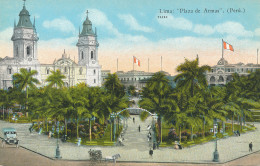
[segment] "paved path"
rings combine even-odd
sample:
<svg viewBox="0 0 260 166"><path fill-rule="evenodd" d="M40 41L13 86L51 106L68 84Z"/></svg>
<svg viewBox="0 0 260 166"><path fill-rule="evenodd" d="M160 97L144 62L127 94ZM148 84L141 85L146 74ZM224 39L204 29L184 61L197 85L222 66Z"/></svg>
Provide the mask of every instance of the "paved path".
<svg viewBox="0 0 260 166"><path fill-rule="evenodd" d="M210 163L212 160L215 147L215 142L209 142L205 144L189 148L186 148L182 150L176 150L172 148L174 147L162 148L154 151L154 154L152 160L149 156L148 152L149 148L146 135L148 131L145 130L147 125L151 123L151 118L149 118L144 122L140 121L139 117L135 117L135 125L131 119L128 120L128 129L125 135L125 146L115 147L94 147L102 150L103 157L110 156L115 154L120 153L121 156L120 161L128 161L151 162L179 162ZM218 141L218 147L220 162L228 161L239 157L245 155L249 154L248 149L248 143L252 141L253 143L253 150L260 150L260 132L258 129L254 132L243 134L239 137L231 137L224 139ZM21 141L21 145L27 148L42 154L46 156L53 157L55 156L56 143L56 139L48 139L48 137L43 135L39 135L36 133L30 134L28 129L31 124L11 124L6 122L0 121L0 128L7 127L12 127L16 128L18 132L18 136ZM88 152L90 148L93 148L93 146L81 146L79 147L74 144L70 143L61 143L60 147L61 153L63 159L76 160L84 160L89 159ZM141 126L141 133L138 132L138 127L139 123ZM260 124L256 124L256 128L260 128Z"/></svg>

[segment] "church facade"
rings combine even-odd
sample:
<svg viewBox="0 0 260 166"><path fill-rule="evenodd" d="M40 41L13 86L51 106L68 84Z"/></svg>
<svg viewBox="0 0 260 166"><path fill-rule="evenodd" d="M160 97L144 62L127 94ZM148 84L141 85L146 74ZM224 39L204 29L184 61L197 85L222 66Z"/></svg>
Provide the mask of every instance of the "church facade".
<svg viewBox="0 0 260 166"><path fill-rule="evenodd" d="M50 75L52 71L60 70L62 74L67 77L63 80L66 86L73 86L79 83L83 82L90 86L101 86L101 67L98 60L98 48L99 44L97 40L97 33L93 31L91 22L87 16L85 21L84 21L82 30L79 34L78 41L76 45L78 48L78 63L70 59L65 52L65 51L60 59L54 60L53 64L41 64L38 60L37 47L37 43L39 39L36 32L35 21L32 23L30 19L30 15L24 4L23 8L19 14L19 20L18 24L14 23L13 35L12 35L11 39L13 43L13 57L6 57L0 60L0 89L7 89L13 86L13 82L12 75L19 72L22 67L28 70L35 70L39 73L34 77L39 80L42 86L47 85L46 79Z"/></svg>

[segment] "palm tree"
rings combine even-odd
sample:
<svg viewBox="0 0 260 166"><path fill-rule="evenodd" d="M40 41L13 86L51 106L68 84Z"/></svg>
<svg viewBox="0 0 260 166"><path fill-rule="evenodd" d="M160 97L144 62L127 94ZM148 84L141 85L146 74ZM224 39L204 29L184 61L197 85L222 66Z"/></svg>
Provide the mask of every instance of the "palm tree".
<svg viewBox="0 0 260 166"><path fill-rule="evenodd" d="M26 90L26 100L28 103L28 87L35 90L36 86L35 84L39 84L39 80L36 78L33 77L39 73L35 70L28 70L30 71L26 70L28 69L22 68L20 69L20 73L15 73L13 76L13 82L16 87L17 87L21 90L27 89ZM28 107L26 104L26 109L27 111Z"/></svg>
<svg viewBox="0 0 260 166"><path fill-rule="evenodd" d="M177 75L174 79L175 82L177 82L177 89L181 89L182 93L190 93L190 96L189 94L188 98L192 98L195 94L195 90L201 89L205 89L207 86L207 81L205 76L206 72L206 71L210 71L210 67L206 65L199 67L199 60L197 57L194 61L190 61L186 59L185 58L185 62L177 67L177 71L182 73ZM189 111L189 114L186 116L193 118L194 115L193 115L192 111ZM194 135L193 134L193 125L191 125L191 135ZM193 123L192 123L190 124L195 124ZM192 136L191 137L192 140Z"/></svg>
<svg viewBox="0 0 260 166"><path fill-rule="evenodd" d="M108 92L103 95L102 94L101 101L102 103L100 111L97 112L100 114L99 117L102 116L106 119L108 119L110 114L114 112L119 112L121 110L125 108L127 108L128 104L129 103L127 98L126 97L122 97L122 98L116 96ZM112 125L111 123L111 127L112 129ZM112 138L111 136L111 140L112 142ZM111 131L112 133L112 130Z"/></svg>
<svg viewBox="0 0 260 166"><path fill-rule="evenodd" d="M160 141L162 141L162 129L161 122L162 118L167 110L168 110L171 104L171 99L170 101L169 96L171 92L171 87L167 78L165 74L161 72L157 72L150 78L143 89L143 97L141 101L139 103L141 107L153 113L157 113L158 117L158 128Z"/></svg>
<svg viewBox="0 0 260 166"><path fill-rule="evenodd" d="M104 84L105 89L110 93L117 96L118 97L123 97L125 95L124 91L124 87L121 82L120 82L116 73L112 74L109 73Z"/></svg>
<svg viewBox="0 0 260 166"><path fill-rule="evenodd" d="M86 92L87 86L76 86L71 88L70 87L70 91L73 107L73 114L77 122L76 126L77 130L77 138L79 138L79 133L78 129L79 125L79 121L82 120L83 117L89 116L89 110L86 109L86 105L90 104L89 103L89 101L87 97L86 96Z"/></svg>
<svg viewBox="0 0 260 166"><path fill-rule="evenodd" d="M61 74L60 70L55 70L57 71L51 71L51 76L50 74L46 80L46 82L49 82L48 87L53 87L55 84L56 89L58 87L62 88L60 87L63 87L64 83L62 79L63 79L67 78L62 74Z"/></svg>

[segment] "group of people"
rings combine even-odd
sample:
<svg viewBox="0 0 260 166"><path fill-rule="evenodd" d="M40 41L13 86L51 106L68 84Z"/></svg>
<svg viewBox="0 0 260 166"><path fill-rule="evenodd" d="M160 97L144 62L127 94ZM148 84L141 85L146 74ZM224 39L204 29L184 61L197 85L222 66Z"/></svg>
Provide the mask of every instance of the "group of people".
<svg viewBox="0 0 260 166"><path fill-rule="evenodd" d="M237 136L240 136L240 134L239 130L235 131L234 130L234 134Z"/></svg>

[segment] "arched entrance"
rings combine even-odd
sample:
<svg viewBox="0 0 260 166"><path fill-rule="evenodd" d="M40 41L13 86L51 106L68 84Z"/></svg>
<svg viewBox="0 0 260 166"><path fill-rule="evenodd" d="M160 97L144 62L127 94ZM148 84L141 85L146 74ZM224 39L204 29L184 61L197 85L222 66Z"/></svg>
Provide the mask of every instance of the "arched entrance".
<svg viewBox="0 0 260 166"><path fill-rule="evenodd" d="M139 108L125 108L118 112L114 112L110 114L111 124L111 141L115 141L116 139L116 131L119 131L119 127L120 119L123 120L123 131L125 132L128 126L127 123L128 118L126 118L122 116L121 115L122 112L126 111L133 112L131 113L136 114L137 111L141 112L143 111L148 113L152 118L152 124L151 128L152 140L153 143L156 143L155 128L155 121L156 121L158 117L157 114L154 114L149 111L145 109ZM116 123L117 121L117 125ZM118 132L117 134L119 134Z"/></svg>

